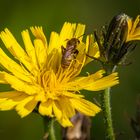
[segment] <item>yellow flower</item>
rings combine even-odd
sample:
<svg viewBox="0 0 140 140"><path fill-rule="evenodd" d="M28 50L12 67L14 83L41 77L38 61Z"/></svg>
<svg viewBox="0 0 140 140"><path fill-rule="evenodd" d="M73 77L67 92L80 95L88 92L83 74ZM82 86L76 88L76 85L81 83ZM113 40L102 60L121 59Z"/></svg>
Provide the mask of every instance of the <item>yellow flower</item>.
<svg viewBox="0 0 140 140"><path fill-rule="evenodd" d="M90 75L86 76L78 76L85 63L87 63L85 54L88 50L88 40L85 45L82 41L82 37L83 33L84 35L85 25L79 24L78 25L69 23L65 23L60 33L52 32L50 36L50 40L48 42L45 36L41 27L31 27L31 31L35 38L32 44L28 30L22 31L22 36L25 47L25 49L22 48L8 29L1 32L0 36L8 51L12 54L14 58L12 60L0 47L0 63L4 69L0 73L0 83L5 84L9 84L13 89L12 91L2 92L0 94L0 110L8 110L15 109L21 117L24 117L31 113L34 109L38 109L38 111L41 115L45 115L51 117L55 117L63 127L72 126L72 122L68 119L75 115L76 110L84 114L89 116L93 116L100 111L100 108L94 104L84 99L84 96L80 94L80 90L86 89L84 90L96 91L105 89L107 87L112 86L118 84L117 76L116 72L108 76L104 77L103 76L104 71L102 70ZM70 64L67 68L62 68L62 46L66 47L67 41L73 38L73 37L78 38L80 42L77 47L78 53L76 57L76 60L72 60Z"/></svg>
<svg viewBox="0 0 140 140"><path fill-rule="evenodd" d="M127 37L126 42L134 40L140 40L140 15L138 15L135 20L134 22L133 19L129 18L128 21L128 33Z"/></svg>

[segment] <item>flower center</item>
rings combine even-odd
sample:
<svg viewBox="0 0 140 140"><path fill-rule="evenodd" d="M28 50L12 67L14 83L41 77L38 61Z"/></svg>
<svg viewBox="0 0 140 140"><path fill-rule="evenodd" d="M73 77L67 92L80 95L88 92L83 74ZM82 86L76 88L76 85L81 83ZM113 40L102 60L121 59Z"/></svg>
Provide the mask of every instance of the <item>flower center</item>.
<svg viewBox="0 0 140 140"><path fill-rule="evenodd" d="M43 88L44 89L46 98L49 98L58 99L58 95L59 97L62 93L61 87L54 72L51 70L49 71L45 71L41 76L41 85Z"/></svg>

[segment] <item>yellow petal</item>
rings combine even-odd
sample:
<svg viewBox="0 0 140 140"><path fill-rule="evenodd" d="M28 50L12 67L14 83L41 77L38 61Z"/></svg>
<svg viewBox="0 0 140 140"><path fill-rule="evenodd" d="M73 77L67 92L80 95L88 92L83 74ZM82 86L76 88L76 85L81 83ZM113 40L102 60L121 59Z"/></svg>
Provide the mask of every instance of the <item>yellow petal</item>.
<svg viewBox="0 0 140 140"><path fill-rule="evenodd" d="M37 67L37 63L36 58L35 49L31 41L31 40L28 30L26 30L22 32L22 36L26 51L28 55L31 59L33 63L35 66L36 67Z"/></svg>
<svg viewBox="0 0 140 140"><path fill-rule="evenodd" d="M2 74L0 71L0 84L8 84L4 78L3 72Z"/></svg>
<svg viewBox="0 0 140 140"><path fill-rule="evenodd" d="M26 104L25 104L24 108L26 111L27 112L26 115L27 115L32 112L35 108L38 102L39 101L36 101L33 97L33 99ZM24 114L24 115L25 115L25 114Z"/></svg>
<svg viewBox="0 0 140 140"><path fill-rule="evenodd" d="M140 27L137 27L135 31L135 37L140 37Z"/></svg>
<svg viewBox="0 0 140 140"><path fill-rule="evenodd" d="M84 89L88 87L89 87L90 84L94 84L94 82L102 77L103 77L103 75L104 71L102 70L99 71L86 77L77 77L68 83L67 82L67 87L66 85L67 90L71 90L75 91L76 89L76 91Z"/></svg>
<svg viewBox="0 0 140 140"><path fill-rule="evenodd" d="M49 69L53 69L54 71L55 72L56 72L61 63L61 56L59 52L58 53L58 49L53 49L50 55L49 54L47 61L48 59L46 67Z"/></svg>
<svg viewBox="0 0 140 140"><path fill-rule="evenodd" d="M7 92L0 92L0 98L6 98L10 99L14 97L20 96L22 93L17 91L9 91Z"/></svg>
<svg viewBox="0 0 140 140"><path fill-rule="evenodd" d="M114 73L108 76L101 78L103 75L101 75L105 72L101 70L102 71L98 71L97 73L90 75L86 77L80 77L67 84L67 90L81 90L83 89L93 91L97 91L107 89L105 88L113 86L119 83L117 75L119 73Z"/></svg>
<svg viewBox="0 0 140 140"><path fill-rule="evenodd" d="M59 44L61 47L61 45L65 46L67 42L67 40L71 39L74 35L75 27L76 29L76 24L72 24L68 22L65 22L61 30L60 35L60 40Z"/></svg>
<svg viewBox="0 0 140 140"><path fill-rule="evenodd" d="M6 101L8 99L4 98L0 98L0 103L2 103Z"/></svg>
<svg viewBox="0 0 140 140"><path fill-rule="evenodd" d="M87 36L86 40L86 44L87 48L86 54L95 58L98 58L100 55L99 48L97 42L94 42L93 38L94 40L93 35L89 35L91 36ZM94 60L95 59L91 59L91 58L87 56L86 59L85 65Z"/></svg>
<svg viewBox="0 0 140 140"><path fill-rule="evenodd" d="M6 55L4 51L0 48L0 61L1 65L16 76L22 80L27 82L31 82L31 80L30 76L31 76L29 72L22 67L24 66L21 66L14 61Z"/></svg>
<svg viewBox="0 0 140 140"><path fill-rule="evenodd" d="M84 65L86 58L86 54L85 49L86 51L86 45L85 44L81 42L77 47L77 49L79 52L77 56L76 57L77 62L76 60L77 63L74 64L74 67L79 69L79 72L79 74L81 70L80 69L83 69L82 68Z"/></svg>
<svg viewBox="0 0 140 140"><path fill-rule="evenodd" d="M95 116L96 114L97 113L101 111L101 109L99 107L92 103L84 99L79 99L71 98L70 100L73 105L74 108L80 112L88 116Z"/></svg>
<svg viewBox="0 0 140 140"><path fill-rule="evenodd" d="M94 82L88 85L83 89L87 90L96 91L107 89L105 88L113 86L119 83L117 75L118 75L118 73L114 73L110 75L102 78L98 80L97 80Z"/></svg>
<svg viewBox="0 0 140 140"><path fill-rule="evenodd" d="M41 91L41 90L40 86L36 85L33 85L26 82L22 81L14 76L9 74L5 72L6 73L2 73L4 74L4 79L10 84L12 88L16 89L17 91L21 91L26 93L30 95L38 93L42 92Z"/></svg>
<svg viewBox="0 0 140 140"><path fill-rule="evenodd" d="M6 111L4 110L10 110L14 108L18 103L19 102L15 102L12 100L7 100L1 103L0 104L0 110Z"/></svg>
<svg viewBox="0 0 140 140"><path fill-rule="evenodd" d="M23 100L20 102L19 103L16 107L16 110L21 117L25 117L26 116L30 113L32 112L35 107L37 103L38 102L33 99L35 97L31 96L29 96L24 99L23 97Z"/></svg>
<svg viewBox="0 0 140 140"><path fill-rule="evenodd" d="M1 99L5 99L14 101L15 102L19 102L23 100L27 97L30 97L28 95L22 92L15 91L12 91L8 92L1 92L0 97Z"/></svg>
<svg viewBox="0 0 140 140"><path fill-rule="evenodd" d="M75 34L74 36L80 40L81 42L84 35L85 29L85 25L83 24L78 24L76 29Z"/></svg>
<svg viewBox="0 0 140 140"><path fill-rule="evenodd" d="M60 100L62 101L59 102L62 109L62 112L65 113L68 118L70 118L74 116L75 114L75 110L72 105L68 98L64 97L63 96Z"/></svg>
<svg viewBox="0 0 140 140"><path fill-rule="evenodd" d="M46 48L47 46L47 40L43 31L42 27L32 27L30 28L32 32L32 34L37 38L35 39L39 39L42 40L42 41Z"/></svg>
<svg viewBox="0 0 140 140"><path fill-rule="evenodd" d="M3 79L0 79L0 84L7 84L7 82ZM1 78L1 74L0 77Z"/></svg>
<svg viewBox="0 0 140 140"><path fill-rule="evenodd" d="M127 22L128 26L128 33L130 33L132 28L132 19L130 17Z"/></svg>
<svg viewBox="0 0 140 140"><path fill-rule="evenodd" d="M72 127L73 125L67 116L66 117L64 113L62 117L60 120L57 121L64 127Z"/></svg>
<svg viewBox="0 0 140 140"><path fill-rule="evenodd" d="M51 116L53 116L52 113L52 109L53 101L52 100L48 100L45 102L40 103L39 108L39 112L41 115L45 115L53 117Z"/></svg>
<svg viewBox="0 0 140 140"><path fill-rule="evenodd" d="M40 68L42 69L45 65L47 61L47 49L44 45L41 40L37 39L34 41L36 56L39 67Z"/></svg>
<svg viewBox="0 0 140 140"><path fill-rule="evenodd" d="M63 91L63 95L70 98L77 98L78 99L83 97L85 96L81 94L77 94L67 91Z"/></svg>
<svg viewBox="0 0 140 140"><path fill-rule="evenodd" d="M31 63L30 62L30 58L29 58L24 50L18 43L14 37L8 29L5 29L5 33L4 31L2 31L0 36L7 49L9 50L14 57L24 64L29 71L33 70L32 69Z"/></svg>
<svg viewBox="0 0 140 140"><path fill-rule="evenodd" d="M51 32L49 44L48 50L48 54L52 52L52 54L54 49L58 49L60 53L61 51L61 46L59 46L59 41L60 39L58 33L54 32Z"/></svg>
<svg viewBox="0 0 140 140"><path fill-rule="evenodd" d="M140 21L140 15L138 15L135 20L132 27L131 32L134 33Z"/></svg>
<svg viewBox="0 0 140 140"><path fill-rule="evenodd" d="M58 102L59 101L54 101L53 104L53 110L54 114L58 120L60 120L62 116L62 110Z"/></svg>
<svg viewBox="0 0 140 140"><path fill-rule="evenodd" d="M139 28L140 20L140 15L138 15L135 20L134 22L132 19L130 19L127 21L128 25L128 33L127 37L126 42L136 40L140 40L140 26Z"/></svg>
<svg viewBox="0 0 140 140"><path fill-rule="evenodd" d="M26 97L25 95L19 92L15 91L12 91L8 92L1 92L0 95L0 99L6 99L2 102L1 100L0 105L0 110L10 110L14 108L22 99Z"/></svg>

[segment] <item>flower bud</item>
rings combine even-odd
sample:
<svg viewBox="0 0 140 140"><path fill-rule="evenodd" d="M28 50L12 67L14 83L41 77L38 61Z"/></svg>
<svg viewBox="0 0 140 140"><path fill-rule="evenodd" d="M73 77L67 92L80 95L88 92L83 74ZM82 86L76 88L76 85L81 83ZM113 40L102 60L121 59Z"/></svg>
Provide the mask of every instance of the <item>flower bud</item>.
<svg viewBox="0 0 140 140"><path fill-rule="evenodd" d="M105 36L104 40L104 44L103 44L105 51L105 56L108 61L114 61L112 62L117 61L113 59L118 55L118 54L121 50L121 46L125 43L127 36L128 31L128 27L127 20L130 18L125 14L121 14L116 16L111 20L111 21L107 30L106 36Z"/></svg>
<svg viewBox="0 0 140 140"><path fill-rule="evenodd" d="M96 32L93 34L95 34L95 38L99 47L100 53L100 61L102 61L104 65L108 64L113 66L116 65L120 64L125 63L126 55L133 51L136 45L133 41L127 41L129 32L129 23L131 20L131 18L125 14L123 13L113 17L113 18L110 23L108 27L107 27L104 32L102 29L102 36L98 36Z"/></svg>

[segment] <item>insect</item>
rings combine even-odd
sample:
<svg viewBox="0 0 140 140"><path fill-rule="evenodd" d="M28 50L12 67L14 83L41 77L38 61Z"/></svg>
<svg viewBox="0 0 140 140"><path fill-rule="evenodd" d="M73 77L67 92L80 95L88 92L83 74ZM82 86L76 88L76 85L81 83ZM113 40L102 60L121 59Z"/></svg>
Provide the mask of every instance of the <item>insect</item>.
<svg viewBox="0 0 140 140"><path fill-rule="evenodd" d="M66 68L70 65L71 61L75 59L79 52L76 48L77 46L80 42L78 38L73 38L69 40L68 39L66 46L66 48L65 48L62 46L61 45L62 51L62 58L61 63L63 68Z"/></svg>

